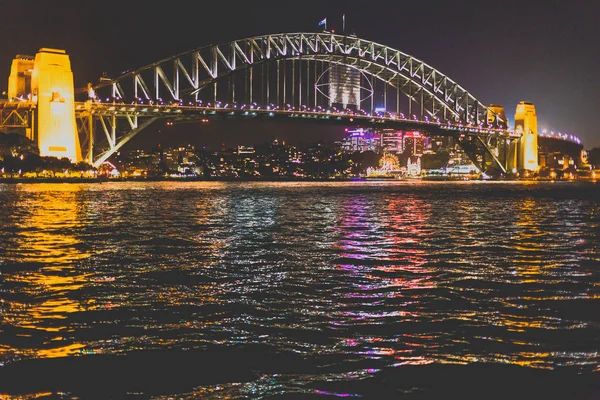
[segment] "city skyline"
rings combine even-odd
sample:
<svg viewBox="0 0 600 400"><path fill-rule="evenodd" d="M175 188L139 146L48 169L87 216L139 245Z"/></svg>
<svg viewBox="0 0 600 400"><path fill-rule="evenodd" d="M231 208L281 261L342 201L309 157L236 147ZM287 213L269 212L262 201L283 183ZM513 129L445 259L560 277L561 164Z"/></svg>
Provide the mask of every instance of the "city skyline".
<svg viewBox="0 0 600 400"><path fill-rule="evenodd" d="M172 2L168 6L132 1L122 4L110 0L94 5L81 4L68 0L61 0L50 4L41 4L32 9L22 4L4 4L4 10L12 17L0 25L0 33L19 32L1 51L0 74L7 79L11 60L16 54L33 54L41 47L65 48L71 57L76 87L82 87L89 81L96 83L103 71L112 77L195 47L266 33L301 31L320 31L319 21L327 17L329 30L342 31L342 15L346 14L346 32L393 47L418 58L451 77L485 104L497 103L504 106L511 121L518 101L526 100L535 103L540 128L571 133L581 138L585 148L600 147L600 136L596 131L594 115L598 105L597 93L600 85L594 75L600 56L597 51L586 48L586 38L600 33L593 21L600 15L600 6L596 4L562 4L555 2L542 7L534 3L524 4L510 1L499 4L492 2L466 2L427 9L412 4L390 9L384 1L369 7L357 7L357 2L333 2L312 7L309 1L291 11L273 1L253 4L251 8L229 9L227 5ZM290 126L286 129L291 136L301 136L311 129L331 138L339 136L340 127ZM221 134L214 127L219 124L201 127L208 137ZM281 127L265 125L266 136L276 136ZM525 28L515 29L515 21L526 20ZM134 141L149 139L151 133L146 132ZM191 135L178 128L184 142ZM232 140L243 139L247 132L240 132Z"/></svg>
<svg viewBox="0 0 600 400"><path fill-rule="evenodd" d="M496 0L428 2L332 0L225 2L192 0L0 1L0 243L0 399L83 399L150 398L173 399L358 398L381 399L600 399L600 137L595 119L600 105L599 0Z"/></svg>

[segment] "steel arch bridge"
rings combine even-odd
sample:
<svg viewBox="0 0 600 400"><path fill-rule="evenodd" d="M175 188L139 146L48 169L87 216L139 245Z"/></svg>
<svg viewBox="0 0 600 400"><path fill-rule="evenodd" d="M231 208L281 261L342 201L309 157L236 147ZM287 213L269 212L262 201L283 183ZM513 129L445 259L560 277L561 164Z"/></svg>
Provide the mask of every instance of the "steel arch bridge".
<svg viewBox="0 0 600 400"><path fill-rule="evenodd" d="M76 114L86 160L97 167L138 133L157 120L163 118L179 121L224 117L279 119L365 125L424 131L430 134L454 137L481 171L498 174L507 172L508 145L520 136L507 129L507 123L456 82L424 62L393 48L356 37L324 33L285 33L252 37L218 45L209 45L166 58L111 79L105 78L97 85L88 87L86 101L76 103ZM354 89L359 99L355 107L336 106L322 87L333 83L334 65L348 75L353 70L359 84Z"/></svg>

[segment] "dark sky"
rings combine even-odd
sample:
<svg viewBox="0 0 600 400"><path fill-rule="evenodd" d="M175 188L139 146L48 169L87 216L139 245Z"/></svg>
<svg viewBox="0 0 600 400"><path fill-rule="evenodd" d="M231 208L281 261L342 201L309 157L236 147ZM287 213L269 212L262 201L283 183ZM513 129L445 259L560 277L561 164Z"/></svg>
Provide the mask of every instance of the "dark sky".
<svg viewBox="0 0 600 400"><path fill-rule="evenodd" d="M347 27L360 37L393 47L420 59L452 78L485 104L503 104L511 120L518 101L532 101L536 107L540 127L574 134L582 138L585 148L600 147L600 130L597 122L600 112L600 0L444 1L357 1L347 0L295 1L119 0L90 1L86 0L0 0L0 82L7 82L12 58L18 53L34 55L40 47L64 48L70 55L76 86L81 87L88 81L96 82L103 71L114 77L128 69L134 69L171 55L205 45L225 42L254 35L283 32L320 31L317 22L326 17L330 28L341 29L341 15L346 14ZM301 129L306 135L344 135L339 127L288 128L276 125L259 129L272 136L280 132L291 134ZM230 128L203 127L207 141L230 130L242 130L244 135L250 134L238 123ZM2 83L0 87L3 91L8 83Z"/></svg>

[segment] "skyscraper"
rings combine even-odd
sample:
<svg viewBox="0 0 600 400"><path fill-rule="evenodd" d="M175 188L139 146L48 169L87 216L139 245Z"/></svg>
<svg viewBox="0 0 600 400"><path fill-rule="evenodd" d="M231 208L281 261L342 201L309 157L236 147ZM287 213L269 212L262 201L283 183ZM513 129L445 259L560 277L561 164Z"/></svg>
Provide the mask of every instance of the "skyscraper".
<svg viewBox="0 0 600 400"><path fill-rule="evenodd" d="M359 71L353 68L343 65L333 64L330 69L330 75L329 94L330 106L346 108L350 106L354 108L360 108L361 92L360 86L361 76Z"/></svg>
<svg viewBox="0 0 600 400"><path fill-rule="evenodd" d="M381 136L382 144L382 148L384 152L395 154L399 154L403 152L403 143L402 139L403 135L403 132L395 129L386 128L381 130L378 132Z"/></svg>

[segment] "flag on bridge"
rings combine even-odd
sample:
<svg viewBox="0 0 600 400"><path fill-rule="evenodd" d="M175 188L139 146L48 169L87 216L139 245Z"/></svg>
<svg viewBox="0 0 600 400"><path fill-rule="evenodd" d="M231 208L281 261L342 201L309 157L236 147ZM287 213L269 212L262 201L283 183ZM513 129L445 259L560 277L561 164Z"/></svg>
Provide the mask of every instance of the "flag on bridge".
<svg viewBox="0 0 600 400"><path fill-rule="evenodd" d="M327 28L327 18L324 18L324 19L320 21L318 25L320 26L324 26L325 31Z"/></svg>

